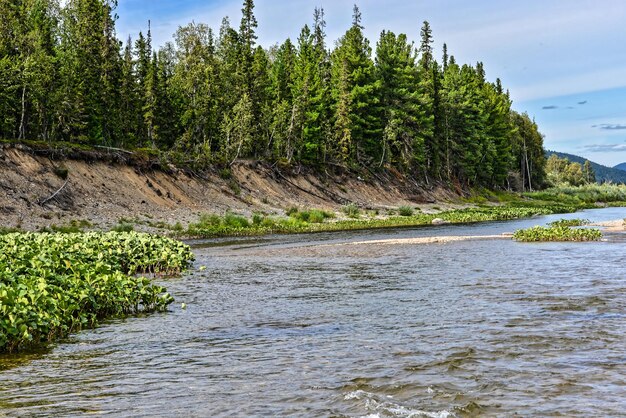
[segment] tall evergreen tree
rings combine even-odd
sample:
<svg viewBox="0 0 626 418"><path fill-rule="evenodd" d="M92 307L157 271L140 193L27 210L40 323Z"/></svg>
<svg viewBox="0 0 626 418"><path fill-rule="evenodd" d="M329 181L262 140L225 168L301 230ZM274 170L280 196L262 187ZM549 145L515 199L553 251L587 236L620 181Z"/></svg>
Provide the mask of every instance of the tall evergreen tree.
<svg viewBox="0 0 626 418"><path fill-rule="evenodd" d="M259 26L254 15L254 4L253 0L243 0L242 15L239 33L239 61L238 72L241 78L242 86L245 90L244 92L250 95L253 85L253 73L252 69L254 56L254 52L257 36L254 30Z"/></svg>
<svg viewBox="0 0 626 418"><path fill-rule="evenodd" d="M379 105L378 92L381 83L375 79L375 71L374 64L371 58L371 49L368 41L364 36L361 24L361 13L356 5L353 14L353 22L351 27L341 39L337 42L337 46L332 55L333 77L333 96L335 103L335 130L339 147L339 160L350 161L360 164L370 165L380 160L383 151L381 110Z"/></svg>
<svg viewBox="0 0 626 418"><path fill-rule="evenodd" d="M383 136L384 144L383 155L380 161L381 164L386 161L394 163L405 169L423 166L425 151L421 124L426 119L421 104L421 94L418 88L419 75L413 45L409 43L405 34L397 36L392 32L382 31L376 50L376 62L377 76L381 84L380 94L382 107L384 111L384 122L385 126Z"/></svg>
<svg viewBox="0 0 626 418"><path fill-rule="evenodd" d="M271 158L276 159L283 158L291 160L294 154L294 130L292 118L293 112L293 100L292 87L294 80L294 70L296 59L296 49L290 39L288 39L276 49L273 55L271 73L272 111L272 121L270 127L269 145L272 153Z"/></svg>
<svg viewBox="0 0 626 418"><path fill-rule="evenodd" d="M218 148L219 141L217 141L218 118L217 111L219 90L216 78L217 64L215 60L215 50L212 30L206 24L191 24L179 28L176 35L177 55L177 62L172 79L173 87L176 91L176 96L180 98L182 108L180 125L183 130L182 135L179 139L178 146L183 150L196 150L205 156Z"/></svg>
<svg viewBox="0 0 626 418"><path fill-rule="evenodd" d="M421 38L419 49L419 86L421 94L421 107L424 112L424 119L422 124L421 135L424 141L424 170L432 175L438 175L441 165L440 157L442 153L439 138L436 134L435 129L438 123L435 119L439 102L438 73L438 65L434 59L432 45L433 41L432 32L429 22L424 21L420 32Z"/></svg>

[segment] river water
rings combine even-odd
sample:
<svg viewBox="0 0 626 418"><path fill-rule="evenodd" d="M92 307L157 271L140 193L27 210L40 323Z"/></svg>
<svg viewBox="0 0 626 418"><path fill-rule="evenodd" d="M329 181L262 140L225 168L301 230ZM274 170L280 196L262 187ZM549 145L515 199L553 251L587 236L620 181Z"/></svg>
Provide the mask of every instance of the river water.
<svg viewBox="0 0 626 418"><path fill-rule="evenodd" d="M524 244L502 239L472 240L432 244L407 244L403 239L427 236L495 235L565 217L584 217L595 221L626 218L626 208L615 208L511 222L262 238L251 240L196 242L196 268L181 278L161 280L177 300L167 313L107 322L97 329L82 332L44 352L0 357L0 416L74 416L78 415L155 416L438 417L494 416L626 416L626 250L624 236L607 234L607 242ZM397 239L398 243L370 243L366 241Z"/></svg>

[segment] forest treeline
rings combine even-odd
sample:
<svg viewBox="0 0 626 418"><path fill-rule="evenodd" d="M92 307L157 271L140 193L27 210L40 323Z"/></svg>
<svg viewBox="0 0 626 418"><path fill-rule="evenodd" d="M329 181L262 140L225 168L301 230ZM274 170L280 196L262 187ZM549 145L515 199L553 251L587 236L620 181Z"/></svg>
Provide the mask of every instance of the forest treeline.
<svg viewBox="0 0 626 418"><path fill-rule="evenodd" d="M0 0L0 136L6 139L66 142L131 149L144 148L159 150L173 160L207 164L228 164L241 157L317 166L332 165L373 169L392 167L420 180L458 181L465 185L504 188L536 188L545 182L543 139L531 117L511 110L511 99L499 80L487 82L483 64L459 64L444 46L440 59L436 59L429 22L424 22L417 45L403 35L384 30L373 49L364 35L360 10L354 6L352 25L331 48L325 36L324 9L315 8L311 24L303 27L298 38L266 49L258 45L253 0L245 0L238 30L225 17L217 33L203 23L191 23L178 29L172 41L157 49L153 48L150 30L122 43L115 33L115 0L68 0L62 7L58 0Z"/></svg>

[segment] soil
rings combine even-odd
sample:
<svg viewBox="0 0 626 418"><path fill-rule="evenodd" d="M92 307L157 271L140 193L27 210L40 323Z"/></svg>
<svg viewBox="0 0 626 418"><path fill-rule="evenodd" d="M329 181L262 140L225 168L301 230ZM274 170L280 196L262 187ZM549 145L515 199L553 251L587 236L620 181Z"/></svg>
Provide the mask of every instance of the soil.
<svg viewBox="0 0 626 418"><path fill-rule="evenodd" d="M353 203L362 208L381 211L406 205L428 212L433 212L463 205L444 202L458 201L458 195L440 185L423 186L396 172L372 173L366 177L338 168L332 172L321 172L300 167L279 170L274 166L256 161L237 161L230 169L199 173L168 167L164 170L151 168L146 164L127 163L107 153L72 156L68 157L41 153L22 145L0 145L0 227L15 227L27 230L35 230L52 225L65 225L73 221L88 220L95 228L108 229L124 221L131 221L145 230L151 230L158 221L172 225L180 221L183 227L205 213L223 214L228 211L248 216L255 212L280 215L289 207L318 208L337 212L344 204Z"/></svg>

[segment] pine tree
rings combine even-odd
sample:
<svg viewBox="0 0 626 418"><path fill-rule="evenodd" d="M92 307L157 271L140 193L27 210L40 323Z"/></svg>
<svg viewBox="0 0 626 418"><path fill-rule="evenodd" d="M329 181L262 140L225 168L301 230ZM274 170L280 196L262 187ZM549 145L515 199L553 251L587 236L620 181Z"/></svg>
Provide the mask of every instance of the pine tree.
<svg viewBox="0 0 626 418"><path fill-rule="evenodd" d="M270 64L265 50L259 45L255 50L251 69L252 81L250 95L251 102L253 106L252 110L253 114L254 138L251 151L253 156L257 158L269 155L269 140L271 133L269 129L272 117L271 100Z"/></svg>
<svg viewBox="0 0 626 418"><path fill-rule="evenodd" d="M225 139L222 152L227 161L231 164L239 157L250 153L254 137L254 116L252 107L252 103L247 94L244 94L238 102L228 114L224 117L221 128Z"/></svg>
<svg viewBox="0 0 626 418"><path fill-rule="evenodd" d="M55 117L57 124L56 129L67 139L73 138L81 142L88 142L93 144L110 143L114 140L112 130L106 125L105 120L110 118L115 108L110 108L108 92L119 87L115 80L119 67L119 45L114 32L113 8L114 4L104 0L70 0L65 7L62 14L63 21L59 47L60 77L62 85L58 95L62 98Z"/></svg>
<svg viewBox="0 0 626 418"><path fill-rule="evenodd" d="M131 148L136 146L138 141L137 137L139 128L138 123L139 117L137 113L139 108L138 90L136 84L135 69L133 57L134 53L132 40L129 36L124 49L121 67L120 100L120 117L123 122L118 145L125 147Z"/></svg>
<svg viewBox="0 0 626 418"><path fill-rule="evenodd" d="M541 188L545 181L545 170L546 164L543 146L543 135L540 133L536 124L526 113L520 114L511 110L511 122L514 129L511 142L512 154L519 169L519 173L521 177L521 186L523 190L532 190Z"/></svg>
<svg viewBox="0 0 626 418"><path fill-rule="evenodd" d="M50 140L54 97L50 94L53 90L56 82L55 41L56 21L50 2L43 0L28 0L23 2L20 14L22 20L18 34L19 39L18 43L20 54L18 59L20 63L20 110L18 134L18 138L23 139L36 138Z"/></svg>

